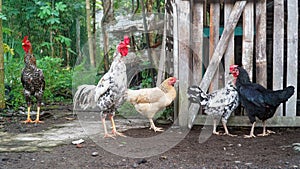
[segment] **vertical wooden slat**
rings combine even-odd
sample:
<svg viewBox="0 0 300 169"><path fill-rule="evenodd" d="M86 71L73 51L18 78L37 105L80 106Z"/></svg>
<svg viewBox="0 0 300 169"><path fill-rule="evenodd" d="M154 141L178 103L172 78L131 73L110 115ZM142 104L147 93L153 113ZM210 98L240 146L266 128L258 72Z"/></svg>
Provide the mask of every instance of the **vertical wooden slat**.
<svg viewBox="0 0 300 169"><path fill-rule="evenodd" d="M178 38L178 15L176 3L173 3L172 1L173 15L173 55L174 73L174 77L179 77L179 69L178 67L179 57ZM174 115L175 123L178 124L178 112L179 114L178 105L178 94L177 97L174 101ZM179 90L177 85L175 85L175 86L177 93L179 93L178 90Z"/></svg>
<svg viewBox="0 0 300 169"><path fill-rule="evenodd" d="M194 84L198 84L201 82L202 76L202 66L203 48L203 3L197 2L196 1L193 5L192 9L193 15L193 34L192 38L193 44L192 43L193 55L193 82Z"/></svg>
<svg viewBox="0 0 300 169"><path fill-rule="evenodd" d="M256 3L256 82L260 84L265 87L267 87L267 66L266 47L266 0L258 0Z"/></svg>
<svg viewBox="0 0 300 169"><path fill-rule="evenodd" d="M230 78L229 71L229 69L230 65L234 64L234 32L230 37L229 39L228 46L225 53L224 57L224 61L225 77L225 85L227 84ZM233 4L230 2L226 3L225 2L224 14L225 26L227 25L229 16L233 7Z"/></svg>
<svg viewBox="0 0 300 169"><path fill-rule="evenodd" d="M274 0L274 18L273 47L273 89L275 90L282 89L283 87L283 74L284 66L283 68L284 54L284 0ZM283 111L282 104L277 110L277 115L281 116L283 115Z"/></svg>
<svg viewBox="0 0 300 169"><path fill-rule="evenodd" d="M216 47L219 41L219 36L220 18L220 6L219 2L215 2L213 1L210 5L210 34L209 41L210 39L209 48L209 55L210 61L212 57ZM219 87L219 67L218 67L215 74L214 73L214 77L211 83L210 90L213 91L218 89Z"/></svg>
<svg viewBox="0 0 300 169"><path fill-rule="evenodd" d="M295 93L289 100L286 105L286 116L296 116L297 96L297 85L298 65L298 1L288 1L287 8L288 12L287 31L287 85L293 85L295 88Z"/></svg>
<svg viewBox="0 0 300 169"><path fill-rule="evenodd" d="M189 80L190 82L189 76L190 68L189 70L190 60L190 49L191 51L190 44L191 26L190 17L191 13L190 12L190 2L188 1L184 1L178 0L177 3L179 20L177 21L181 24L178 24L178 29L179 51L179 62L178 64L180 69L179 70L179 77L178 77L180 82L179 85L179 125L182 126L187 126L188 122L188 107L189 103L186 92L189 85Z"/></svg>
<svg viewBox="0 0 300 169"><path fill-rule="evenodd" d="M245 8L243 16L243 32L242 53L242 62L243 66L247 71L249 74L251 80L252 80L253 68L253 56L254 36L254 3L250 1L251 2L248 2Z"/></svg>

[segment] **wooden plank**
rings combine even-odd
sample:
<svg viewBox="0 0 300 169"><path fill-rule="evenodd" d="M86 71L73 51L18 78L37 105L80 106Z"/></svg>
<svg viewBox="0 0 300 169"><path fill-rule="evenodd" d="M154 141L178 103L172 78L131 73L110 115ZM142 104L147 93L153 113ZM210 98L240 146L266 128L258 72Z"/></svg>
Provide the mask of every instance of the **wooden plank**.
<svg viewBox="0 0 300 169"><path fill-rule="evenodd" d="M210 60L211 60L216 47L219 41L219 36L220 18L220 6L219 2L214 2L210 4L210 34L209 41L210 39L209 48L209 56ZM217 67L216 73L215 73L210 86L210 91L214 91L218 89L219 87L219 67Z"/></svg>
<svg viewBox="0 0 300 169"><path fill-rule="evenodd" d="M274 20L273 47L273 90L278 90L283 88L283 74L284 66L283 68L284 60L284 0L274 0ZM276 114L279 116L283 116L283 106L281 105L277 110Z"/></svg>
<svg viewBox="0 0 300 169"><path fill-rule="evenodd" d="M286 116L296 116L297 98L297 92L298 94L297 86L297 82L298 68L298 21L298 1L288 1L287 8L288 12L287 31L287 85L293 85L295 88L295 93L288 101L286 105Z"/></svg>
<svg viewBox="0 0 300 169"><path fill-rule="evenodd" d="M266 0L258 0L256 3L256 46L255 50L256 54L255 53L256 59L256 82L260 84L265 87L267 87L267 65L266 46Z"/></svg>
<svg viewBox="0 0 300 169"><path fill-rule="evenodd" d="M179 58L179 49L178 44L179 46L178 39L178 15L176 3L170 2L172 3L173 13L173 55L174 73L173 77L179 77L179 70L178 66ZM178 94L175 100L174 101L174 115L175 123L178 124L178 112L179 114L178 105L179 101L178 100ZM175 88L177 92L178 93L178 85L175 85Z"/></svg>
<svg viewBox="0 0 300 169"><path fill-rule="evenodd" d="M250 80L252 80L253 72L253 56L254 36L254 3L252 2L248 2L245 8L243 16L243 32L242 51L242 64L245 69L248 73L250 78Z"/></svg>
<svg viewBox="0 0 300 169"><path fill-rule="evenodd" d="M229 69L230 65L234 64L234 34L232 34L229 39L228 46L225 53L224 57L224 61L225 77L225 86L231 78L229 73ZM232 10L233 6L234 5L230 2L225 3L224 13L225 27L228 23L229 16Z"/></svg>
<svg viewBox="0 0 300 169"><path fill-rule="evenodd" d="M179 125L182 126L187 126L188 120L188 107L189 103L186 92L189 85L190 85L189 81L190 81L189 77L190 71L189 67L190 63L190 46L191 26L191 22L190 16L191 12L190 7L190 2L178 0L176 2L178 10L178 24L178 29L179 51L179 60L178 64L179 70L179 74L178 78L180 82L179 85Z"/></svg>
<svg viewBox="0 0 300 169"><path fill-rule="evenodd" d="M168 22L167 18L168 14L166 10L165 9L164 21L163 38L162 42L161 53L159 58L159 62L157 77L156 86L159 86L162 82L164 79L165 69L166 53L167 52L166 49L166 38L167 34L166 36ZM165 2L166 4L166 0L165 0Z"/></svg>
<svg viewBox="0 0 300 169"><path fill-rule="evenodd" d="M299 116L289 117L275 116L267 120L267 127L300 127L300 118ZM250 127L252 124L250 122L248 117L246 116L233 116L228 119L227 126L234 126L241 127L241 126ZM195 125L204 125L208 117L206 116L208 115L200 115L196 118L195 123ZM257 120L256 126L258 127L262 127L262 122L259 120ZM219 124L220 126L222 125L220 124Z"/></svg>
<svg viewBox="0 0 300 169"><path fill-rule="evenodd" d="M203 54L203 9L203 3L197 3L195 2L192 9L193 15L193 29L192 27L193 33L192 39L193 43L192 45L193 59L193 80L192 84L198 84L201 82L202 78L202 68L203 60L202 62Z"/></svg>
<svg viewBox="0 0 300 169"><path fill-rule="evenodd" d="M237 1L234 6L228 20L228 24L225 27L218 44L216 47L215 51L209 64L206 71L200 84L200 88L204 91L207 91L210 83L215 73L224 53L225 53L226 47L227 49L229 39L234 30L239 19L245 7L247 1ZM198 113L200 106L197 104L193 104L193 102L189 108L189 112L190 116L189 117L188 127L191 128L195 119L195 118Z"/></svg>

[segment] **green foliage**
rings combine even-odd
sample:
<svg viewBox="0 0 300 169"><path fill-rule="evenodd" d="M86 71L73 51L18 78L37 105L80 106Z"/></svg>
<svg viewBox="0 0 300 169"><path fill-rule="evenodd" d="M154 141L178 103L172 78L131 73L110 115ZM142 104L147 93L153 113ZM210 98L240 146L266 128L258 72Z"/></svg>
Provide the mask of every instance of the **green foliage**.
<svg viewBox="0 0 300 169"><path fill-rule="evenodd" d="M46 85L44 93L43 102L48 103L64 101L66 99L72 99L72 70L62 68L62 64L63 60L59 58L44 57L44 58L37 60L37 64L38 68L42 69L44 74ZM7 101L7 105L11 108L17 109L19 106L25 105L25 101L23 93L23 88L21 82L21 78L20 80L22 70L24 66L23 59L21 58L14 58L9 62L5 62L5 84L10 86L11 90L8 97Z"/></svg>

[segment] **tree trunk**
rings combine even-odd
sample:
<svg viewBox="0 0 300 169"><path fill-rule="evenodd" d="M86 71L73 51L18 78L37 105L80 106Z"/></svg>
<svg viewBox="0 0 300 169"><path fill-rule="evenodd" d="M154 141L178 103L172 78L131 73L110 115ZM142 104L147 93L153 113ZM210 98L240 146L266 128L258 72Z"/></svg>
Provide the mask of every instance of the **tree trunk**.
<svg viewBox="0 0 300 169"><path fill-rule="evenodd" d="M92 67L95 67L96 66L94 53L93 46L93 39L91 27L91 17L90 0L86 0L86 19L87 25L88 39L89 53L90 59L90 63Z"/></svg>
<svg viewBox="0 0 300 169"><path fill-rule="evenodd" d="M80 43L80 21L79 17L77 18L76 19L76 52L79 58L81 58L81 54Z"/></svg>
<svg viewBox="0 0 300 169"><path fill-rule="evenodd" d="M3 109L5 108L5 93L4 76L5 76L4 71L4 56L3 45L3 41L2 24L2 19L0 19L0 108ZM2 13L2 0L0 0L0 13Z"/></svg>
<svg viewBox="0 0 300 169"><path fill-rule="evenodd" d="M108 34L106 30L106 26L110 21L114 21L114 17L113 10L112 5L113 7L113 0L102 0L103 12L103 16L101 22L102 33L103 37L104 48L104 71L106 72L109 68L109 59L108 55L109 47L109 43Z"/></svg>

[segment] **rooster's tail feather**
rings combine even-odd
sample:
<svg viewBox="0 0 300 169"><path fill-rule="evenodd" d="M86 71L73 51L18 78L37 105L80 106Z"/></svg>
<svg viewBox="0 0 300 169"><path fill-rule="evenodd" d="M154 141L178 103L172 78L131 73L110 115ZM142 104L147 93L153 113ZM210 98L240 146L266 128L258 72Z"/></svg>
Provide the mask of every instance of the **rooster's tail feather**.
<svg viewBox="0 0 300 169"><path fill-rule="evenodd" d="M279 97L279 99L283 102L287 101L294 93L294 89L296 89L292 86L289 86L285 88L280 92Z"/></svg>
<svg viewBox="0 0 300 169"><path fill-rule="evenodd" d="M207 102L208 98L207 94L203 92L199 86L190 86L188 89L188 99L193 103L197 103L203 105L205 105Z"/></svg>
<svg viewBox="0 0 300 169"><path fill-rule="evenodd" d="M73 99L74 109L77 110L79 109L84 110L91 109L95 109L96 105L96 103L94 99L94 91L96 87L95 85L82 85L78 87L78 89L74 95Z"/></svg>

